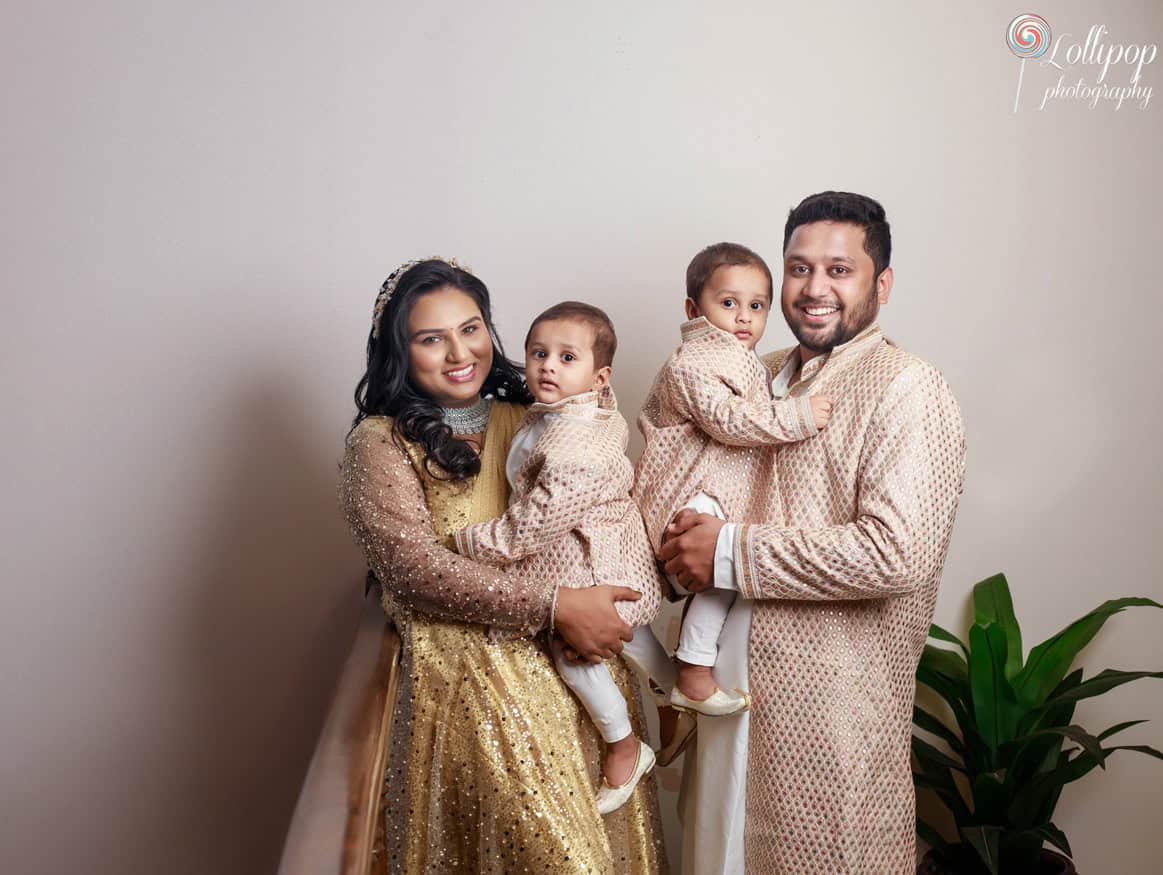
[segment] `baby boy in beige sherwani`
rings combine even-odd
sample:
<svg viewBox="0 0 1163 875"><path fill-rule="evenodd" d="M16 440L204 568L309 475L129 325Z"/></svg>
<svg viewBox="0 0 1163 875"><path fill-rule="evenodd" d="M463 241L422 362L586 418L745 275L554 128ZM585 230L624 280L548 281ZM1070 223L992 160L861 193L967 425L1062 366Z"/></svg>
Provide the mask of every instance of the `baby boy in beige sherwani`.
<svg viewBox="0 0 1163 875"><path fill-rule="evenodd" d="M638 508L629 495L634 471L625 454L629 432L609 383L616 338L610 320L600 309L576 302L564 302L537 316L526 339L526 379L535 399L512 442L505 469L513 493L505 515L456 532L457 552L490 565L500 566L576 588L602 584L626 586L643 593L639 601L618 601L615 606L624 622L633 627L645 627L659 611L663 586ZM654 767L654 751L633 734L626 702L605 664L572 663L557 641L551 641L555 662L562 678L580 700L607 744L597 801L600 814L607 814L627 802L640 779Z"/></svg>
<svg viewBox="0 0 1163 875"><path fill-rule="evenodd" d="M638 421L646 446L637 468L633 494L639 504L656 554L674 515L685 507L733 520L764 522L774 519L780 505L773 456L765 447L810 438L829 421L832 400L824 395L772 401L769 373L753 351L766 326L773 290L770 270L757 254L739 244L721 243L706 248L693 259L687 270L686 322L681 327L682 342L655 379ZM750 695L744 690L724 691L716 686L712 674L718 650L717 642L736 592L714 589L692 596L684 617L676 657L679 667L669 703L677 709L712 716L732 715L750 707ZM671 580L683 594L682 580Z"/></svg>

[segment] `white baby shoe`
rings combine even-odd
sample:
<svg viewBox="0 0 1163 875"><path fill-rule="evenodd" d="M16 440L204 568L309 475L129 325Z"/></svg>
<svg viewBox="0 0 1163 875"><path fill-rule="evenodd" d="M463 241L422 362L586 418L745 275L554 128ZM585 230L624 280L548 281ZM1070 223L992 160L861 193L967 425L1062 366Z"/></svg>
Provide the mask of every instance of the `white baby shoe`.
<svg viewBox="0 0 1163 875"><path fill-rule="evenodd" d="M735 695L729 694L717 687L712 695L702 700L693 700L684 695L676 686L672 691L670 697L671 706L681 711L697 712L706 716L728 716L748 710L751 706L751 697L749 693L736 689Z"/></svg>
<svg viewBox="0 0 1163 875"><path fill-rule="evenodd" d="M635 766L630 778L624 783L615 787L609 785L604 776L596 798L599 814L604 816L615 811L626 803L630 798L640 780L654 768L656 760L653 750L645 743L640 741Z"/></svg>

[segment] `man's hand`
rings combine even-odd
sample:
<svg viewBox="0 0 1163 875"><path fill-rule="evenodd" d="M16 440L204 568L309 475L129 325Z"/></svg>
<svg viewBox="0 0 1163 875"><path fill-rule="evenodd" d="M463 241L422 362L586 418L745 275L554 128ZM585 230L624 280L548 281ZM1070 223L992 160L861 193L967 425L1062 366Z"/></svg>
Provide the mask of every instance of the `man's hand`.
<svg viewBox="0 0 1163 875"><path fill-rule="evenodd" d="M637 601L642 594L627 587L601 585L579 589L558 587L554 624L555 628L567 645L582 658L592 663L597 663L621 653L623 642L633 639L633 629L621 619L614 607L617 601Z"/></svg>
<svg viewBox="0 0 1163 875"><path fill-rule="evenodd" d="M685 508L675 518L667 528L665 538L660 551L660 557L668 574L673 574L680 584L694 594L712 588L714 556L717 540L724 521L708 514L700 514Z"/></svg>

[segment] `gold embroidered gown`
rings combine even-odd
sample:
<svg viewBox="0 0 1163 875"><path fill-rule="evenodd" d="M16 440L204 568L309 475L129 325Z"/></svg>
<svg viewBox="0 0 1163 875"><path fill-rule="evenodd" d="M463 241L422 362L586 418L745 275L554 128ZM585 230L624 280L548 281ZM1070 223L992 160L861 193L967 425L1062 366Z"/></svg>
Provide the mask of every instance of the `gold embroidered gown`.
<svg viewBox="0 0 1163 875"><path fill-rule="evenodd" d="M340 498L349 524L383 590L385 609L401 632L403 659L385 785L385 841L389 872L463 872L648 873L666 870L654 782L644 779L629 804L604 819L597 814L595 798L600 762L600 741L594 727L556 673L548 653L531 637L489 642L486 627L526 630L547 624L555 582L511 575L472 562L443 547L456 530L503 514L508 500L503 464L523 408L494 401L478 475L458 482L442 479L438 470L430 470L418 445L393 439L391 418L368 417L350 434L343 462ZM629 703L636 733L646 731L632 676L619 659L609 664Z"/></svg>

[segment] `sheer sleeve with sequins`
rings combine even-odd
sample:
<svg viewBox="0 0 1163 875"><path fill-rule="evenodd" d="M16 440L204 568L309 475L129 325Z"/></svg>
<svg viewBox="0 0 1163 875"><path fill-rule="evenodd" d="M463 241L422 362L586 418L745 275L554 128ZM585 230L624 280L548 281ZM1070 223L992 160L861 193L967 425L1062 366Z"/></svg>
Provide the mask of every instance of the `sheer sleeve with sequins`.
<svg viewBox="0 0 1163 875"><path fill-rule="evenodd" d="M375 576L401 606L442 618L526 631L547 626L555 585L547 581L503 573L463 557L443 546L437 539L421 485L406 454L388 434L358 427L349 438L342 464L340 496L345 516Z"/></svg>
<svg viewBox="0 0 1163 875"><path fill-rule="evenodd" d="M813 528L792 528L770 525L743 525L739 530L735 546L738 588L746 597L756 599L841 600L880 598L908 594L940 572L962 488L965 455L963 429L958 407L948 386L935 368L920 362L901 372L881 400L860 461L858 500L853 523Z"/></svg>

